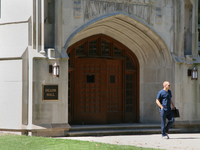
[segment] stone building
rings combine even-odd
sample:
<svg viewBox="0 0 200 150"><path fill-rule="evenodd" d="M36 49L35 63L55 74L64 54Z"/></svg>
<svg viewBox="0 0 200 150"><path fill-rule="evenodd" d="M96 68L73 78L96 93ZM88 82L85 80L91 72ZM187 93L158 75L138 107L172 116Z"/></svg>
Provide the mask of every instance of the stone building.
<svg viewBox="0 0 200 150"><path fill-rule="evenodd" d="M30 132L34 135L65 135L71 124L98 124L131 123L160 123L160 117L159 111L155 101L157 92L163 88L162 83L167 80L171 82L172 99L180 113L180 118L176 119L175 125L179 127L184 131L200 131L199 125L200 121L200 88L199 75L191 71L200 69L200 60L198 52L198 0L192 0L79 0L0 0L0 99L1 104L0 115L0 130Z"/></svg>

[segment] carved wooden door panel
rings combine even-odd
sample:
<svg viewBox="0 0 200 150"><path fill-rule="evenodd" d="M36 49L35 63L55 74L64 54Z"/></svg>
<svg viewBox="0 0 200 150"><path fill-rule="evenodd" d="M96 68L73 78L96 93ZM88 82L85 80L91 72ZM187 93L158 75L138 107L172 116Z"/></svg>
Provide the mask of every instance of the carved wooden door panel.
<svg viewBox="0 0 200 150"><path fill-rule="evenodd" d="M122 122L122 61L120 60L107 60L107 78L106 91L107 99L106 103L107 109L106 107L107 115L107 123L118 123Z"/></svg>
<svg viewBox="0 0 200 150"><path fill-rule="evenodd" d="M90 59L76 59L76 68L77 66L76 75L76 86L75 117L75 123L82 124L82 123L87 124L98 124L113 123L117 123L122 122L122 61L120 60L95 59Z"/></svg>
<svg viewBox="0 0 200 150"><path fill-rule="evenodd" d="M82 123L87 124L102 124L106 123L106 110L105 103L106 105L105 95L104 90L105 92L105 75L106 61L102 61L101 59L77 59L76 62L77 71L76 74L76 89L75 114L75 123L82 124Z"/></svg>

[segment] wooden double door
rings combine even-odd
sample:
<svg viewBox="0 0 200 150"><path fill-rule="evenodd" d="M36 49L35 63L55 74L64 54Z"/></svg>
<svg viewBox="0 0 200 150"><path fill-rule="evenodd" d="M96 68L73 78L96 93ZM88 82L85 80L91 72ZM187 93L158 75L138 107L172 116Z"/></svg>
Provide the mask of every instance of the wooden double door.
<svg viewBox="0 0 200 150"><path fill-rule="evenodd" d="M69 56L69 62L68 67L69 71L68 82L68 119L70 124L96 124L132 122L133 123L139 122L139 63L137 58L133 52L121 43L112 38L102 34L98 34L84 39L74 44L68 48L67 52Z"/></svg>
<svg viewBox="0 0 200 150"><path fill-rule="evenodd" d="M114 123L118 123L122 122L123 115L122 110L122 90L123 92L122 85L122 60L114 60L99 58L76 58L76 73L75 82L76 86L75 97L75 105L74 119L74 123L81 124L97 124Z"/></svg>

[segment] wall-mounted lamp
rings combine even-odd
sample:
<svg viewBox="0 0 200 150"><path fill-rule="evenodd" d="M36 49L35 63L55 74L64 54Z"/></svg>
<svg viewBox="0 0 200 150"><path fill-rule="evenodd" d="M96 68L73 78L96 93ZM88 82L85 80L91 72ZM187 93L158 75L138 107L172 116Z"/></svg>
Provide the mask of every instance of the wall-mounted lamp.
<svg viewBox="0 0 200 150"><path fill-rule="evenodd" d="M55 65L49 65L49 73L52 73L52 76L56 78L57 76L59 79L59 65L56 63L53 64Z"/></svg>
<svg viewBox="0 0 200 150"><path fill-rule="evenodd" d="M195 67L192 69L188 69L188 76L191 76L191 80L197 80L198 78L198 71Z"/></svg>

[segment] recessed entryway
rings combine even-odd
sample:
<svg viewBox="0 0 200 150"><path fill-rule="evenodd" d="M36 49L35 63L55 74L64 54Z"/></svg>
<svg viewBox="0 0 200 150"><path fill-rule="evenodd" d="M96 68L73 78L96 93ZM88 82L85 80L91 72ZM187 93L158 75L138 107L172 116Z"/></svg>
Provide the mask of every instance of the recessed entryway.
<svg viewBox="0 0 200 150"><path fill-rule="evenodd" d="M128 48L112 38L104 35L96 35L91 37L84 39L73 45L69 48L67 52L70 58L69 67L69 89L68 93L69 97L69 122L72 124L102 124L111 123L134 122L139 122L139 66L137 58L135 56Z"/></svg>

